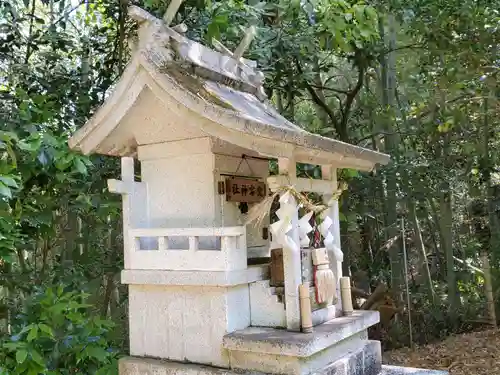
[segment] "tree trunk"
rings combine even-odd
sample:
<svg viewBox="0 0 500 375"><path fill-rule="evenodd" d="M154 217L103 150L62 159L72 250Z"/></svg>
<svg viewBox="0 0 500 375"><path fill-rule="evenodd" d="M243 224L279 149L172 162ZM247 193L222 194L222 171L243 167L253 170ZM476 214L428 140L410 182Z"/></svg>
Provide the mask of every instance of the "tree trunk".
<svg viewBox="0 0 500 375"><path fill-rule="evenodd" d="M490 320L493 326L497 327L496 320L495 303L493 291L493 284L490 265L489 256L496 262L495 256L500 245L500 229L499 222L496 210L496 190L492 183L492 178L493 162L489 153L490 131L488 107L489 101L487 97L484 101L484 111L483 130L482 165L485 170L483 174L486 184L486 189L489 226L489 241L484 247L481 256L483 265L485 289L485 293ZM489 254L485 251L489 249Z"/></svg>
<svg viewBox="0 0 500 375"><path fill-rule="evenodd" d="M77 213L69 210L68 206L66 209L66 221L64 239L64 248L60 251L62 251L61 258L64 261L69 261L77 259L76 252L75 250L78 248L77 244L77 240L79 236L78 220Z"/></svg>
<svg viewBox="0 0 500 375"><path fill-rule="evenodd" d="M414 238L415 244L420 254L422 264L421 268L429 298L430 302L431 300L434 305L435 301L435 295L433 286L432 282L432 278L428 262L427 255L424 244L418 218L416 211L415 203L410 199L408 203L409 213L410 217L414 230Z"/></svg>
<svg viewBox="0 0 500 375"><path fill-rule="evenodd" d="M276 90L276 100L278 112L283 115L284 115L284 109L282 95L283 95L281 91L280 90Z"/></svg>
<svg viewBox="0 0 500 375"><path fill-rule="evenodd" d="M340 225L341 237L341 248L344 255L342 266L342 272L343 276L351 276L351 251L349 238L348 221L341 221ZM342 203L340 211L346 216L349 211L349 202L348 191L344 191L341 202Z"/></svg>
<svg viewBox="0 0 500 375"><path fill-rule="evenodd" d="M432 221L428 219L428 225L431 230L432 234L432 239L435 245L436 249L435 255L437 260L438 273L440 280L445 280L446 276L446 272L444 270L445 257L444 254L445 248L443 234L442 226L439 217L437 208L437 204L432 196L427 200L431 210ZM439 247L436 238L435 234L437 231L439 238Z"/></svg>
<svg viewBox="0 0 500 375"><path fill-rule="evenodd" d="M101 306L101 316L105 318L107 317L110 306L110 303L112 299L112 294L113 292L116 288L114 280L114 273L110 272L109 272L105 275L104 279L105 287L105 291L102 305Z"/></svg>
<svg viewBox="0 0 500 375"><path fill-rule="evenodd" d="M441 218L440 227L441 227L443 243L442 244L445 255L446 265L446 275L448 290L448 298L451 314L456 312L459 306L459 298L454 267L453 236L452 196L453 195L448 182L444 182L441 184L440 201L440 212Z"/></svg>
<svg viewBox="0 0 500 375"><path fill-rule="evenodd" d="M386 174L386 216L387 238L391 243L389 250L389 255L391 266L391 286L396 302L402 301L402 294L404 282L403 277L403 273L402 256L400 246L400 241L393 240L399 237L399 232L397 212L397 175L394 162ZM396 81L395 70L395 52L390 52L380 57L381 71L381 85L382 103L385 113L383 124L385 135L385 152L391 154L397 163L397 153L398 142L392 124L394 119L395 95L395 85ZM384 24L382 19L379 20L379 30L381 39L386 41L387 47L390 51L394 51L396 42L395 21L393 15L388 15L389 26L388 35L385 34Z"/></svg>
<svg viewBox="0 0 500 375"><path fill-rule="evenodd" d="M291 75L288 80L287 90L287 100L286 111L285 111L289 120L292 121L294 120L295 110L295 98L293 90L294 85L293 78Z"/></svg>
<svg viewBox="0 0 500 375"><path fill-rule="evenodd" d="M33 29L35 16L36 4L36 0L32 0L31 4L30 19L28 34L26 48L26 52L24 61L25 65L27 65L32 52L32 41L31 39L33 35Z"/></svg>
<svg viewBox="0 0 500 375"><path fill-rule="evenodd" d="M319 63L317 56L314 60L314 83L316 87L315 91L320 99L325 103L328 104L325 97L324 93L321 87L323 87L323 82L321 76ZM316 103L314 103L315 109L316 109L316 113L321 122L322 127L328 127L329 123L329 119L328 115L322 107Z"/></svg>
<svg viewBox="0 0 500 375"><path fill-rule="evenodd" d="M481 254L481 258L483 267L484 279L485 294L487 302L487 306L488 316L490 322L496 329L497 323L495 307L495 302L493 293L493 289L491 273L491 269L489 261L489 258L487 253L483 251Z"/></svg>
<svg viewBox="0 0 500 375"><path fill-rule="evenodd" d="M112 298L112 294L116 287L115 284L115 272L114 268L117 262L118 255L117 257L118 246L114 240L116 232L112 229L115 229L110 217L108 215L107 222L109 227L106 241L107 245L108 252L108 256L106 260L107 271L104 276L105 291L103 301L101 307L101 314L103 317L107 317L111 300Z"/></svg>

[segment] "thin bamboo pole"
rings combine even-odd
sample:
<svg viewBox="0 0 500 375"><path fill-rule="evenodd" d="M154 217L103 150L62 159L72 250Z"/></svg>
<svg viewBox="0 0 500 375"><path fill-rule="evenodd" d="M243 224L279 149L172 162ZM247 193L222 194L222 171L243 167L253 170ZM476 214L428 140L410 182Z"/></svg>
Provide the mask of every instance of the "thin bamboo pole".
<svg viewBox="0 0 500 375"><path fill-rule="evenodd" d="M408 271L407 256L405 236L405 221L403 217L401 220L401 227L402 239L403 251L404 271L405 275L404 276L404 280L405 284L407 301L408 314L409 334L410 342L410 346L413 350L413 341L412 324L411 315L410 294L408 282Z"/></svg>

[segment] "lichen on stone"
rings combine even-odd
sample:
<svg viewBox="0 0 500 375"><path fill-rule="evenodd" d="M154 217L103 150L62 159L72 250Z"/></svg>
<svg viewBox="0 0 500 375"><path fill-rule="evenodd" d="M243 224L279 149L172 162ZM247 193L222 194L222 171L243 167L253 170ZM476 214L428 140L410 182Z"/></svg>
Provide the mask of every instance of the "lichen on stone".
<svg viewBox="0 0 500 375"><path fill-rule="evenodd" d="M233 106L220 98L205 87L205 80L191 72L195 71L193 66L185 66L186 64L181 65L174 63L164 64L160 67L160 72L168 75L176 81L181 86L190 92L202 98L212 104L231 110L236 110Z"/></svg>

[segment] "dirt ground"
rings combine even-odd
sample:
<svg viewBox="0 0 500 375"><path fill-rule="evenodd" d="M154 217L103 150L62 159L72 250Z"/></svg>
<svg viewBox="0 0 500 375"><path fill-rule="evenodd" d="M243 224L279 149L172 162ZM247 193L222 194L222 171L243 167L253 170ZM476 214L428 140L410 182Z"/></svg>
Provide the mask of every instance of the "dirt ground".
<svg viewBox="0 0 500 375"><path fill-rule="evenodd" d="M396 365L449 371L450 375L500 375L500 330L495 329L471 333L449 337L445 341L416 348L412 350L407 348L384 353L384 363Z"/></svg>

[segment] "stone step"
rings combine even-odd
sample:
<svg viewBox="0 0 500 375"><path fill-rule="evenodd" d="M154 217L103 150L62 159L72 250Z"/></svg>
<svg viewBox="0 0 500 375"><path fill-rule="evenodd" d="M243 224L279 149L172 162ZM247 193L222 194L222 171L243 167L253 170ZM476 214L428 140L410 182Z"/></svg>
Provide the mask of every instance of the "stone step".
<svg viewBox="0 0 500 375"><path fill-rule="evenodd" d="M405 367L394 366L382 365L382 371L377 375L448 375L449 373L445 371L434 370L424 369Z"/></svg>
<svg viewBox="0 0 500 375"><path fill-rule="evenodd" d="M284 327L286 326L286 322L285 307L281 300L280 296L276 295L276 291L275 288L270 286L270 280L261 280L250 284L250 298L251 304L250 306L251 326L261 326Z"/></svg>
<svg viewBox="0 0 500 375"><path fill-rule="evenodd" d="M306 334L271 328L262 328L250 327L246 329L237 331L224 336L223 345L226 349L232 350L271 353L278 355L286 355L303 357L307 357L336 344L344 340L357 333L364 332L370 327L379 322L379 311L356 310L351 316L340 317L315 327L312 333Z"/></svg>
<svg viewBox="0 0 500 375"><path fill-rule="evenodd" d="M355 311L353 316L337 318L314 327L313 333L292 332L280 329L252 327L225 335L223 341L223 347L229 352L231 368L238 371L255 371L265 373L295 375L325 374L352 375L377 375L381 370L381 351L379 342L368 340L367 333L367 328L377 323L379 319L378 311Z"/></svg>
<svg viewBox="0 0 500 375"><path fill-rule="evenodd" d="M200 365L189 363L174 362L170 361L145 358L124 357L119 360L119 375L143 375L147 374L164 375L174 375L178 374L189 375L256 375L256 373L251 371L236 372L230 369L217 368L204 365ZM354 355L351 362L352 366L339 366L334 364L309 375L412 375L448 375L448 372L382 365L382 370L378 369L374 374L375 367L367 367L364 365L369 363L364 360L362 367L360 360L356 361ZM266 375L261 372L260 375Z"/></svg>

